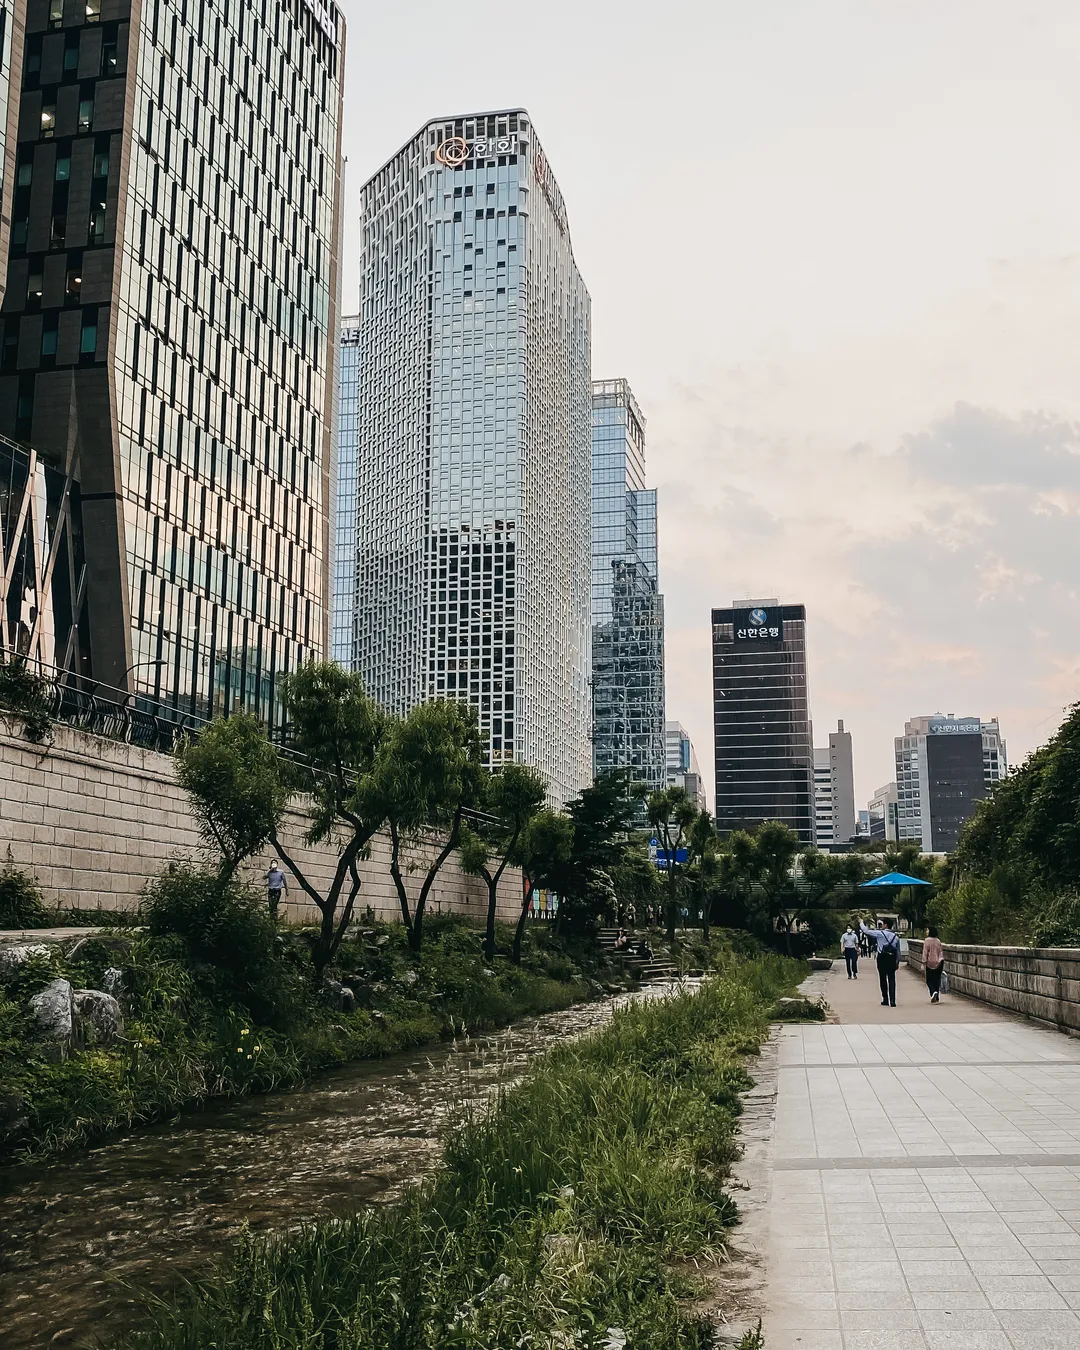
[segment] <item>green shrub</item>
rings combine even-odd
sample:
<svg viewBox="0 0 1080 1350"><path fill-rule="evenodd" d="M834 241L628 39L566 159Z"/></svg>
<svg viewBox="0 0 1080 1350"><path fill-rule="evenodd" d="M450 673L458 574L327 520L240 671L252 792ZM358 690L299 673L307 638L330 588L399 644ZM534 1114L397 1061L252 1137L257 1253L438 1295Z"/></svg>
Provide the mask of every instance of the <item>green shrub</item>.
<svg viewBox="0 0 1080 1350"><path fill-rule="evenodd" d="M223 1006L238 1001L258 1022L283 1028L296 1013L302 997L302 983L295 961L290 960L267 911L238 882L221 883L215 875L190 867L175 867L147 887L142 910L149 932L156 937L179 939L197 982L212 1001Z"/></svg>
<svg viewBox="0 0 1080 1350"><path fill-rule="evenodd" d="M1073 893L1058 896L1039 910L1033 921L1030 934L1031 946L1039 947L1080 948L1080 895Z"/></svg>
<svg viewBox="0 0 1080 1350"><path fill-rule="evenodd" d="M20 870L9 864L0 871L0 929L19 929L42 928L50 926L51 921L34 878L29 873Z"/></svg>
<svg viewBox="0 0 1080 1350"><path fill-rule="evenodd" d="M50 739L52 720L48 683L28 669L25 658L17 657L7 661L0 659L0 711L12 713L22 719L27 738L36 744Z"/></svg>

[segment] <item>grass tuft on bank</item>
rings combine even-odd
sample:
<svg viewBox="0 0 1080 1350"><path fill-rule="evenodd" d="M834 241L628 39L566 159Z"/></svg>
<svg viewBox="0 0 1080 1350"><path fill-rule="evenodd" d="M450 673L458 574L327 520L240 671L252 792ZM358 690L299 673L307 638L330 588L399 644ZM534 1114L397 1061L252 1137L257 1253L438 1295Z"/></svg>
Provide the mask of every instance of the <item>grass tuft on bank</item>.
<svg viewBox="0 0 1080 1350"><path fill-rule="evenodd" d="M619 1012L605 1030L551 1052L487 1113L462 1117L450 1132L441 1168L399 1203L268 1241L244 1238L230 1263L198 1285L180 1305L157 1309L153 1328L123 1340L123 1350L354 1350L376 1346L383 1350L504 1350L508 1347L557 1347L563 1350L701 1350L714 1343L715 1324L690 1310L702 1280L686 1274L690 1262L720 1250L737 1211L723 1184L734 1153L740 1092L750 1085L743 1060L766 1036L770 1010L805 971L799 963L772 956L752 960L730 956L700 991L635 1004Z"/></svg>

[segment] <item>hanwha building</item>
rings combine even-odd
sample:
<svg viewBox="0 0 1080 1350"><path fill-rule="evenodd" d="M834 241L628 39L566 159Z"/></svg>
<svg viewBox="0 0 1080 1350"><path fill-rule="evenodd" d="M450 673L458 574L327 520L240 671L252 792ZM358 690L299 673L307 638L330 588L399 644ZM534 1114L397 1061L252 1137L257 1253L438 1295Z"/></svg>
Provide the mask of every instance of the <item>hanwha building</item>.
<svg viewBox="0 0 1080 1350"><path fill-rule="evenodd" d="M396 713L434 696L463 699L476 706L490 765L524 761L546 774L554 801L562 801L591 779L590 709L591 441L590 300L574 260L564 202L528 115L517 110L432 120L363 187L355 410L357 449L348 484L339 482L339 503L356 494L352 660L373 696Z"/></svg>

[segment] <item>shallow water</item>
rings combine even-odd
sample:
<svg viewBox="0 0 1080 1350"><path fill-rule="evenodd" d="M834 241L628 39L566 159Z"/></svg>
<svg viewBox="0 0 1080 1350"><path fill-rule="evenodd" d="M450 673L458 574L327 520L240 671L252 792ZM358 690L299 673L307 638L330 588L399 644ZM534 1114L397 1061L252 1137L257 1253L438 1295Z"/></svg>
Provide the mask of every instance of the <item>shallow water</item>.
<svg viewBox="0 0 1080 1350"><path fill-rule="evenodd" d="M422 1175L437 1159L439 1131L453 1102L481 1100L520 1075L529 1062L554 1044L603 1025L621 1000L608 999L540 1017L488 1035L346 1066L297 1091L214 1104L165 1124L136 1131L65 1161L0 1170L0 1344L6 1350L29 1350L53 1344L79 1348L97 1345L140 1320L140 1293L168 1294L226 1250L244 1221L256 1232L280 1231L312 1219L345 1214L396 1194L402 1185Z"/></svg>

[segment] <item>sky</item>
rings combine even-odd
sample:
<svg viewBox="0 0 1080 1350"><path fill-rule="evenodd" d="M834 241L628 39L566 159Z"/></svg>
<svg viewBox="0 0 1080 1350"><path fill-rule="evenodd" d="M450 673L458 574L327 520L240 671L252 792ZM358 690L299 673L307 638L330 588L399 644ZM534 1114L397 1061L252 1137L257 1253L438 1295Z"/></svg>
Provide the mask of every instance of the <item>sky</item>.
<svg viewBox="0 0 1080 1350"><path fill-rule="evenodd" d="M752 596L806 604L811 708L818 745L841 717L853 735L857 807L893 776L893 739L908 718L933 712L999 717L1013 763L1048 738L1080 691L1080 88L1080 9L1068 0L670 0L662 5L599 0L459 9L422 0L390 7L343 0L349 30L344 135L347 170L343 307L355 304L358 187L430 117L509 107L527 107L566 201L575 256L593 299L593 377L627 377L646 415L649 482L660 495L661 588L666 595L667 715L689 728L712 796L711 607Z"/></svg>

